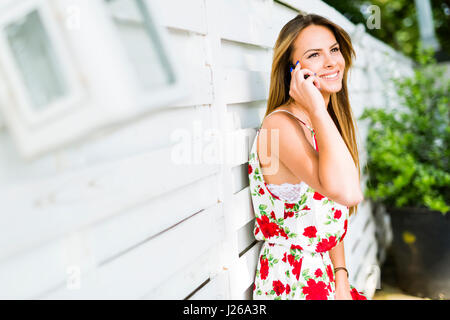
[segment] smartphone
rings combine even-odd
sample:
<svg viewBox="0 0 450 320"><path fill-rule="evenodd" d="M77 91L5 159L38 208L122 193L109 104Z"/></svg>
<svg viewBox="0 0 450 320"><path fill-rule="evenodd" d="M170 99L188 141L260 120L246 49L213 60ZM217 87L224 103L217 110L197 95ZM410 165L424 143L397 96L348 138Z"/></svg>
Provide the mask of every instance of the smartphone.
<svg viewBox="0 0 450 320"><path fill-rule="evenodd" d="M304 74L304 79L306 79L311 75L306 74L305 76ZM296 66L291 64L291 68L294 69L295 69Z"/></svg>

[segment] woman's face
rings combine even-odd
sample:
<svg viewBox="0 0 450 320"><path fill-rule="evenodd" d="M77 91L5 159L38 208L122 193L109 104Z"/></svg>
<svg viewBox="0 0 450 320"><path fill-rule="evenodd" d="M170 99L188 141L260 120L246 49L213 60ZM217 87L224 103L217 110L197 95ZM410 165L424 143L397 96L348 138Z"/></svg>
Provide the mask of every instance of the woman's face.
<svg viewBox="0 0 450 320"><path fill-rule="evenodd" d="M342 86L342 80L345 66L345 62L336 39L332 31L323 26L317 25L310 25L301 31L294 43L294 49L292 59L293 65L298 60L302 68L306 68L316 73L319 80L321 92L327 94L335 93L341 90Z"/></svg>

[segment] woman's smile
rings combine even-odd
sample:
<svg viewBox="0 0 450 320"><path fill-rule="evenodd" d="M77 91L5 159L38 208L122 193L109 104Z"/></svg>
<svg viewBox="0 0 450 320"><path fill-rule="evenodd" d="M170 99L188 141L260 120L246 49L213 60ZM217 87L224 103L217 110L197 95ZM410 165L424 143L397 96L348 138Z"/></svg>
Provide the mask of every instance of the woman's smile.
<svg viewBox="0 0 450 320"><path fill-rule="evenodd" d="M339 75L340 71L338 70L336 71L324 74L318 77L321 77L319 78L329 81L334 81L339 79Z"/></svg>

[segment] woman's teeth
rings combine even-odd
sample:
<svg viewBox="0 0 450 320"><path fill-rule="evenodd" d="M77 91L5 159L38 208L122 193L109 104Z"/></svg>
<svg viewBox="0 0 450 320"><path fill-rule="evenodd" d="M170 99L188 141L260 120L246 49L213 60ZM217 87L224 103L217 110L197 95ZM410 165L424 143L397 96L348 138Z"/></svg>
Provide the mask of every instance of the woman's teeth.
<svg viewBox="0 0 450 320"><path fill-rule="evenodd" d="M335 73L330 75L322 76L320 77L328 80L333 80L337 79L337 78L339 71L338 71Z"/></svg>

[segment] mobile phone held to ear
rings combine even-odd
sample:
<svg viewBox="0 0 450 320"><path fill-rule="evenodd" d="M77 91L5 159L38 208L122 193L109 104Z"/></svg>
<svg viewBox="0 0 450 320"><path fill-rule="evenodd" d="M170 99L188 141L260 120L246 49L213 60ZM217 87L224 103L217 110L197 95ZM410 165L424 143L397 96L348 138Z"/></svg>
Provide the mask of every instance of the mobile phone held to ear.
<svg viewBox="0 0 450 320"><path fill-rule="evenodd" d="M291 65L290 70L291 73L292 71L295 67L295 65ZM305 81L310 75L309 74L305 74L304 77Z"/></svg>

